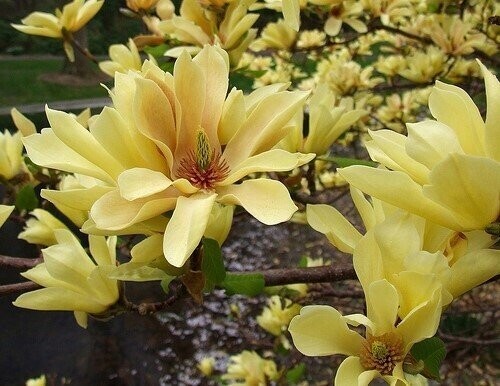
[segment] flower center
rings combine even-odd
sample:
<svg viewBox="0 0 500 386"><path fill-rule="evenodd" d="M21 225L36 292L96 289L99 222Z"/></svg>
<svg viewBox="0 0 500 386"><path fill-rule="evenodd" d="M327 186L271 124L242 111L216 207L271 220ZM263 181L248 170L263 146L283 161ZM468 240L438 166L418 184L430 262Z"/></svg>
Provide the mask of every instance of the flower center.
<svg viewBox="0 0 500 386"><path fill-rule="evenodd" d="M398 363L402 362L404 353L402 340L400 336L394 333L387 333L377 337L368 336L362 346L360 357L361 363L364 368L368 370L378 370L383 375L387 375L392 374L392 372Z"/></svg>
<svg viewBox="0 0 500 386"><path fill-rule="evenodd" d="M200 129L196 135L196 147L195 151L190 151L187 156L180 161L177 173L178 177L187 179L192 184L201 189L213 189L216 183L224 179L228 176L230 169L220 153L211 148L206 133Z"/></svg>

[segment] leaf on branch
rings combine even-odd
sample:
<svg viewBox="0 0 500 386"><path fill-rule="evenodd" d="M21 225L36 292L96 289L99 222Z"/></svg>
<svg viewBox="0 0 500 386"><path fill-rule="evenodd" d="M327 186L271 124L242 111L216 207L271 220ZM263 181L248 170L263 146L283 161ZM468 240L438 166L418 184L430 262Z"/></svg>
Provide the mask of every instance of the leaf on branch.
<svg viewBox="0 0 500 386"><path fill-rule="evenodd" d="M38 207L39 203L36 194L32 185L27 185L22 188L18 191L16 198L15 205L18 210L24 210L29 211L33 210Z"/></svg>
<svg viewBox="0 0 500 386"><path fill-rule="evenodd" d="M205 275L206 282L205 289L209 291L212 290L215 285L223 282L226 276L226 273L220 247L217 241L209 238L203 238L202 243L203 247L202 270Z"/></svg>
<svg viewBox="0 0 500 386"><path fill-rule="evenodd" d="M437 337L431 337L413 345L411 352L412 356L417 360L422 360L425 366L422 372L424 376L439 380L440 378L439 370L446 355L446 349L443 341Z"/></svg>
<svg viewBox="0 0 500 386"><path fill-rule="evenodd" d="M241 294L249 296L254 296L259 294L263 291L265 286L265 282L264 278L262 274L243 274L227 273L225 279L221 284L229 295L236 294Z"/></svg>
<svg viewBox="0 0 500 386"><path fill-rule="evenodd" d="M288 371L287 370L286 375L287 383L290 384L297 384L303 377L305 373L306 367L304 363L300 363Z"/></svg>

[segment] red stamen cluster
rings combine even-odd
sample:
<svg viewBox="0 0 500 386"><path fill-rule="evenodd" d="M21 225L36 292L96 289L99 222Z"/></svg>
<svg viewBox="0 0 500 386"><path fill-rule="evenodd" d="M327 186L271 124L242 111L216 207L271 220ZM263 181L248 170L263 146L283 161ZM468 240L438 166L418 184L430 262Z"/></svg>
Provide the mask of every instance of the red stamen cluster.
<svg viewBox="0 0 500 386"><path fill-rule="evenodd" d="M201 189L213 189L216 183L223 180L228 176L230 169L220 153L214 151L210 161L204 169L198 164L196 155L194 151L190 151L187 156L181 160L176 174L180 178L185 178L193 185Z"/></svg>

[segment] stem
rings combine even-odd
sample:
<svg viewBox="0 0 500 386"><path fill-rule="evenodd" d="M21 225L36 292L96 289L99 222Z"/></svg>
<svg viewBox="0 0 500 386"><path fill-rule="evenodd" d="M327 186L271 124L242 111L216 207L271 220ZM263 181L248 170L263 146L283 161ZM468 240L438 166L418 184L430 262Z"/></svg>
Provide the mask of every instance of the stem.
<svg viewBox="0 0 500 386"><path fill-rule="evenodd" d="M27 282L17 283L5 285L1 285L0 288L0 296L8 295L13 293L29 291L34 290L40 288L40 286L34 282L28 281Z"/></svg>
<svg viewBox="0 0 500 386"><path fill-rule="evenodd" d="M250 272L238 272L245 274L261 274L264 278L266 286L271 286L292 284L301 283L320 283L341 281L346 280L357 279L353 266L341 267L335 267L330 265L330 266L299 268L294 268L272 269L264 271Z"/></svg>
<svg viewBox="0 0 500 386"><path fill-rule="evenodd" d="M19 269L28 269L33 267L43 262L43 258L39 257L34 259L32 258L23 258L0 255L0 266L6 266Z"/></svg>

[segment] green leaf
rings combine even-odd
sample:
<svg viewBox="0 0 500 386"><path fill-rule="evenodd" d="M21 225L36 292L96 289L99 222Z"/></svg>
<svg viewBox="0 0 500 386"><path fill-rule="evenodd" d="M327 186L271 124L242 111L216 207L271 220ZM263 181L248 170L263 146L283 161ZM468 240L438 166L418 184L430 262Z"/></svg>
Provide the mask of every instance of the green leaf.
<svg viewBox="0 0 500 386"><path fill-rule="evenodd" d="M299 268L306 268L308 263L308 259L307 256L303 255L300 259L298 265Z"/></svg>
<svg viewBox="0 0 500 386"><path fill-rule="evenodd" d="M39 202L34 190L34 187L30 185L27 185L18 191L16 198L15 205L18 210L25 210L29 211L33 210L39 206Z"/></svg>
<svg viewBox="0 0 500 386"><path fill-rule="evenodd" d="M319 160L323 160L329 162L335 163L338 167L345 167L355 165L361 165L373 167L376 167L378 164L375 162L367 160L363 160L352 158L343 157L329 156L321 156L316 158Z"/></svg>
<svg viewBox="0 0 500 386"><path fill-rule="evenodd" d="M446 355L446 349L442 340L437 337L431 337L413 345L411 352L412 356L417 360L422 360L425 366L422 374L428 377L438 380L440 379L439 370Z"/></svg>
<svg viewBox="0 0 500 386"><path fill-rule="evenodd" d="M249 296L254 296L260 294L264 290L265 284L264 278L262 274L243 274L227 273L225 279L221 284L226 290L229 295L236 294L241 294Z"/></svg>
<svg viewBox="0 0 500 386"><path fill-rule="evenodd" d="M214 284L220 284L225 279L226 275L224 264L220 247L217 241L212 239L207 238L203 238L202 242L203 246L203 251L202 270L207 280L208 281Z"/></svg>
<svg viewBox="0 0 500 386"><path fill-rule="evenodd" d="M129 262L116 267L113 271L109 273L109 277L115 279L123 281L133 281L137 282L152 281L160 280L171 279L163 270L145 265L144 263L135 263Z"/></svg>
<svg viewBox="0 0 500 386"><path fill-rule="evenodd" d="M167 294L169 293L169 286L170 282L175 278L173 277L169 276L162 279L160 284L163 291Z"/></svg>
<svg viewBox="0 0 500 386"><path fill-rule="evenodd" d="M306 367L304 363L299 364L288 371L286 373L287 384L297 384L300 380L304 376Z"/></svg>
<svg viewBox="0 0 500 386"><path fill-rule="evenodd" d="M148 46L144 47L144 52L151 55L156 58L163 57L165 52L171 47L165 44L161 44L157 46Z"/></svg>

